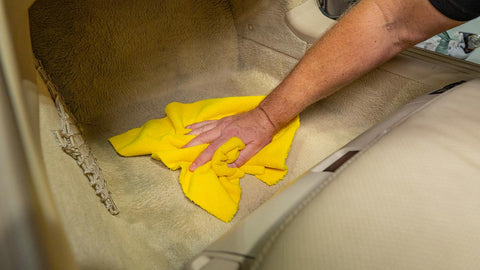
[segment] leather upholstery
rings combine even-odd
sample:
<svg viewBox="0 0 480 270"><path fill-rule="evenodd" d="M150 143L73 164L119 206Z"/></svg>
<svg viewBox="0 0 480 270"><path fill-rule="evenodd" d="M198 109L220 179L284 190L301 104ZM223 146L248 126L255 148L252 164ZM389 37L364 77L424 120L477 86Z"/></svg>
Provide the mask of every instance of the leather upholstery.
<svg viewBox="0 0 480 270"><path fill-rule="evenodd" d="M301 210L297 216L280 227L255 261L254 268L269 269L477 269L480 262L478 252L480 245L480 79L465 83L436 99L395 128L368 149L353 158L335 174L326 188L318 190L316 196Z"/></svg>

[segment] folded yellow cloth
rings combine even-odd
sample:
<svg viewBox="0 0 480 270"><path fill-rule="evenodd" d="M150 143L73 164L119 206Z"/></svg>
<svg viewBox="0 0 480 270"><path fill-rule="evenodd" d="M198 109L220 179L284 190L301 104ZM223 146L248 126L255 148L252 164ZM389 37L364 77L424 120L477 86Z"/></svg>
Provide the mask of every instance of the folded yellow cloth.
<svg viewBox="0 0 480 270"><path fill-rule="evenodd" d="M241 151L245 146L239 138L232 138L220 147L215 153L212 159L191 173L188 168L196 158L207 146L206 144L188 148L181 148L195 137L191 135L186 135L190 130L184 127L200 121L218 119L231 115L248 111L256 107L264 97L260 96L249 96L247 97L233 97L204 100L189 104L174 102L166 106L166 118L150 120L141 127L133 129L109 139L115 150L122 156L133 156L151 154L154 159L160 160L169 168L173 170L181 169L179 180L184 194L195 203L224 222L229 222L237 211L241 193L239 180L246 173L254 175L265 183L272 185L284 177L288 170L285 163L294 135L300 124L298 117L274 136L271 143L266 146L240 168L231 168L227 165L235 161Z"/></svg>

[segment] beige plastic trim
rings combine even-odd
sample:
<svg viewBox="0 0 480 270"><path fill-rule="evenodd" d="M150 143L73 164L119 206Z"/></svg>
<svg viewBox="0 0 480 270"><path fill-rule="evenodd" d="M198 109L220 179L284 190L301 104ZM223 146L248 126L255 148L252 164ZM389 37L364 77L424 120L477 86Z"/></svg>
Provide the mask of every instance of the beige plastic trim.
<svg viewBox="0 0 480 270"><path fill-rule="evenodd" d="M2 69L0 68L0 170L1 173L0 180L1 193L0 196L0 265L2 269L43 269L46 263L43 256L41 255L42 247L39 237L35 234L37 225L34 217L35 211L31 208L34 201L30 194L29 188L27 184L30 180L31 176L28 171L23 169L26 159L23 149L13 113L12 105L9 99Z"/></svg>
<svg viewBox="0 0 480 270"><path fill-rule="evenodd" d="M14 269L76 269L75 263L62 226L58 217L48 186L46 173L40 149L38 121L37 92L35 85L35 73L29 36L28 19L28 8L33 1L29 0L5 0L0 3L0 67L3 77L2 104L10 104L8 112L3 108L2 112L6 120L2 124L2 139L10 138L11 143L7 151L2 149L0 162L6 169L2 171L2 186L0 193L0 198L11 198L5 208L0 219L7 221L3 224L15 221L10 218L24 216L26 219L16 219L20 224L11 224L15 232L21 228L31 231L34 235L35 241L23 242L21 236L10 238L22 246L22 252L9 254L11 261L20 263L11 265ZM36 256L39 263L33 268L23 263ZM8 189L2 187L7 186L15 190L18 196L11 197ZM6 176L7 169L12 174ZM2 235L8 232L1 231Z"/></svg>
<svg viewBox="0 0 480 270"><path fill-rule="evenodd" d="M309 0L304 3L298 7L294 8L286 13L285 18L287 24L292 31L294 33L301 39L308 43L313 44L317 40L329 29L337 22L323 15L318 6L317 0Z"/></svg>

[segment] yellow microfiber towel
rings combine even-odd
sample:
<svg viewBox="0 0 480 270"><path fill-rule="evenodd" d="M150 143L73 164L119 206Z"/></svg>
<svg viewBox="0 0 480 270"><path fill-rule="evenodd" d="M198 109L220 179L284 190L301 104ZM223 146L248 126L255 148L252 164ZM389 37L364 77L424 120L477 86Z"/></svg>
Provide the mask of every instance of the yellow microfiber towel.
<svg viewBox="0 0 480 270"><path fill-rule="evenodd" d="M239 180L246 173L254 175L261 180L269 185L273 185L285 176L288 170L285 163L294 135L300 124L298 117L277 133L269 144L261 150L245 164L239 168L229 168L228 164L234 162L245 145L239 138L231 138L217 150L211 160L191 173L189 167L199 154L206 148L207 144L200 145L188 148L181 148L195 137L191 135L186 135L190 130L184 127L197 122L217 119L251 110L257 106L262 100L264 96L249 96L247 97L233 97L204 100L189 104L174 102L166 106L166 118L150 120L141 127L133 129L109 139L115 150L122 156L133 156L151 154L154 159L160 160L169 168L173 170L181 169L179 179L183 192L188 198L213 215L225 222L230 222L237 211L241 193Z"/></svg>

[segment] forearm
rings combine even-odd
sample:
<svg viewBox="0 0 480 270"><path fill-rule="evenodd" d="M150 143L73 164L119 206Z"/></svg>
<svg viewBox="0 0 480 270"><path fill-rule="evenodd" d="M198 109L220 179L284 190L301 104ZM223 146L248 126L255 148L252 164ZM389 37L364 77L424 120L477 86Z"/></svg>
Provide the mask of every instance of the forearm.
<svg viewBox="0 0 480 270"><path fill-rule="evenodd" d="M404 1L378 0L363 0L345 16L312 47L285 80L267 96L260 106L266 113L277 129L281 128L309 105L331 94L397 54L403 50L435 34L455 26L460 23L447 18L440 13L426 0L408 0Z"/></svg>
<svg viewBox="0 0 480 270"><path fill-rule="evenodd" d="M206 143L210 143L208 147L199 155L189 169L194 170L211 159L217 148L232 137L238 137L247 145L240 153L238 158L232 166L241 166L261 149L271 141L275 133L309 105L329 95L410 46L447 29L459 24L441 14L426 0L363 0L349 12L346 16L312 47L282 83L271 92L260 104L256 109L242 114L230 116L216 121L201 122L188 126L192 130L190 135L198 135L183 147L189 147Z"/></svg>

